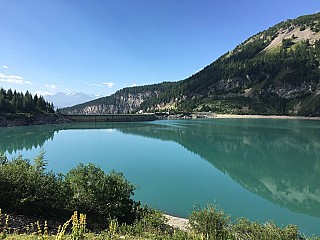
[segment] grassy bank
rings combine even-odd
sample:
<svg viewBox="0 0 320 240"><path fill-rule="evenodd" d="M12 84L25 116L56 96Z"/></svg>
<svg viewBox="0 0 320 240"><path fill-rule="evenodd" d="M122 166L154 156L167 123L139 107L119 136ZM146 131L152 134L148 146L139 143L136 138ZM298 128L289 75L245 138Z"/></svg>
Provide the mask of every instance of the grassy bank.
<svg viewBox="0 0 320 240"><path fill-rule="evenodd" d="M107 239L135 239L139 240L150 239L196 240L211 239L218 239L243 240L248 239L271 240L295 240L299 239L314 240L319 240L319 237L307 237L299 235L298 227L293 225L289 225L283 228L277 227L273 222L269 222L262 224L244 219L239 219L235 222L231 222L229 216L214 206L207 206L207 207L193 211L189 217L190 225L185 231L175 229L168 225L165 216L160 212L156 210L152 210L145 213L142 218L131 224L121 224L115 219L108 221L108 228L97 233L90 231L87 227L87 220L86 215L75 212L69 220L59 226L58 230L54 233L50 233L47 222L40 222L30 223L34 228L22 234L15 233L16 229L11 228L8 223L10 216L5 214L5 222L0 222L0 238L5 239L39 239L46 240L52 239L56 240L61 239Z"/></svg>

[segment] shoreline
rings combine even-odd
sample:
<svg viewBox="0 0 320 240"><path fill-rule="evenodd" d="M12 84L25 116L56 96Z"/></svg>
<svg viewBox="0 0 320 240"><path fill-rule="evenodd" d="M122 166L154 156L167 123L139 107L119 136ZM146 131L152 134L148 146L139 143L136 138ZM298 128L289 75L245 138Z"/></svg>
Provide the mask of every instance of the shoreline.
<svg viewBox="0 0 320 240"><path fill-rule="evenodd" d="M295 116L277 115L242 115L224 114L215 114L214 113L213 118L222 119L289 119L308 120L320 120L320 117L313 117L299 116Z"/></svg>
<svg viewBox="0 0 320 240"><path fill-rule="evenodd" d="M7 127L29 126L41 125L54 124L58 124L69 123L72 121L68 119L67 119L60 115L54 114L31 113L20 113L6 114L0 113L0 128Z"/></svg>
<svg viewBox="0 0 320 240"><path fill-rule="evenodd" d="M78 121L73 121L62 115L52 114L47 115L43 114L37 115L32 115L28 116L28 114L18 114L9 118L0 114L0 128L5 127L27 126L40 125L69 123L76 122ZM215 119L280 119L303 120L307 120L320 121L320 117L293 116L281 115L247 115L225 114L217 114L209 112L197 112L199 113L194 113L187 116L177 115L170 115L165 118L159 118L156 120L161 120L168 119L166 120L185 119L194 119L198 118ZM107 121L105 122L118 122L120 121ZM129 122L139 122L130 120ZM100 117L98 115L93 117ZM116 116L115 114L111 116Z"/></svg>
<svg viewBox="0 0 320 240"><path fill-rule="evenodd" d="M242 115L238 114L221 114L210 112L192 112L194 113L182 114L178 114L168 115L165 117L158 117L160 121L161 120L166 120L187 119L290 119L295 120L293 119L300 120L314 120L318 121L320 120L320 116L316 117L300 116L277 115L265 115L251 114L253 115L247 114Z"/></svg>

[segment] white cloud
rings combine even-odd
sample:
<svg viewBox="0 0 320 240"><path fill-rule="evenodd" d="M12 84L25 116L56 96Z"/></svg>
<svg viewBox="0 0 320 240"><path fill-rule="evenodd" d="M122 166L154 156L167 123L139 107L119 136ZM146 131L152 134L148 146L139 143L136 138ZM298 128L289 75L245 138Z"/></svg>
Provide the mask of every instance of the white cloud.
<svg viewBox="0 0 320 240"><path fill-rule="evenodd" d="M13 75L6 75L2 73L0 73L0 82L5 82L17 84L33 84L29 81L24 80L21 76Z"/></svg>
<svg viewBox="0 0 320 240"><path fill-rule="evenodd" d="M95 83L85 82L88 84L92 86L102 87L103 86L108 86L106 87L111 88L116 84L112 82Z"/></svg>
<svg viewBox="0 0 320 240"><path fill-rule="evenodd" d="M91 86L96 86L101 87L103 85L95 83L90 83Z"/></svg>
<svg viewBox="0 0 320 240"><path fill-rule="evenodd" d="M6 69L10 68L8 66L4 65L3 64L2 68Z"/></svg>
<svg viewBox="0 0 320 240"><path fill-rule="evenodd" d="M134 83L130 86L132 87L136 87L137 85L138 84Z"/></svg>
<svg viewBox="0 0 320 240"><path fill-rule="evenodd" d="M49 88L53 90L56 89L56 85L52 84L45 84L45 87Z"/></svg>
<svg viewBox="0 0 320 240"><path fill-rule="evenodd" d="M39 97L40 95L43 96L54 95L52 93L45 91L34 91L33 94L37 94Z"/></svg>
<svg viewBox="0 0 320 240"><path fill-rule="evenodd" d="M100 84L105 85L109 88L112 88L113 87L115 83L111 82L104 82L106 83L102 83Z"/></svg>

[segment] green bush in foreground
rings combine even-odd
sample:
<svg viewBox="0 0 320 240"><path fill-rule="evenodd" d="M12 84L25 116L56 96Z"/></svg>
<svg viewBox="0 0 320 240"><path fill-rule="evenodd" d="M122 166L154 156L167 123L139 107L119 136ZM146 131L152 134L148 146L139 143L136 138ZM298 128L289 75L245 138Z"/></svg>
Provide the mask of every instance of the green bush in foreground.
<svg viewBox="0 0 320 240"><path fill-rule="evenodd" d="M230 216L220 210L214 205L209 205L204 208L198 208L192 212L189 218L191 228L199 234L203 234L207 239L218 239L216 240L233 239L235 240L239 239L262 240L295 240L300 238L298 227L293 225L289 225L281 229L272 222L268 222L264 224L253 222L247 219L243 218L239 219L235 222L231 222Z"/></svg>
<svg viewBox="0 0 320 240"><path fill-rule="evenodd" d="M209 205L203 209L198 207L190 214L189 221L191 226L197 233L201 233L213 239L228 239L229 234L228 230L231 224L230 220L231 220L230 216L226 214L221 210L217 210L217 207L213 205Z"/></svg>
<svg viewBox="0 0 320 240"><path fill-rule="evenodd" d="M269 222L262 224L256 222L252 222L247 219L242 218L237 220L236 224L232 225L231 230L234 236L241 239L266 240L272 239L277 240L293 240L300 239L299 237L298 227L293 225L289 225L284 228L280 228L276 226L273 222Z"/></svg>
<svg viewBox="0 0 320 240"><path fill-rule="evenodd" d="M65 175L46 171L47 163L44 158L43 150L34 160L34 164L20 156L9 161L3 154L0 154L0 206L4 211L33 216L64 220L75 211L85 212L91 220L98 224L97 228L106 227L107 219L117 219L121 222L131 223L135 220L137 211L139 204L131 199L135 187L126 180L122 174L112 171L107 175L102 169L91 164L86 165L80 164L76 167L72 169Z"/></svg>
<svg viewBox="0 0 320 240"><path fill-rule="evenodd" d="M102 169L90 163L87 165L79 164L77 167L72 169L66 174L64 182L69 187L72 194L73 195L69 202L69 209L75 209L81 212L85 212L89 218L95 219L95 221L103 223L108 219L116 219L121 222L133 222L135 218L135 208L138 204L131 199L131 197L134 193L135 187L127 181L121 173L117 173L111 170L110 174L106 174Z"/></svg>
<svg viewBox="0 0 320 240"><path fill-rule="evenodd" d="M11 161L7 160L5 156L1 155L0 168L0 191L1 207L6 211L20 213L18 214L52 217L64 217L71 214L68 210L63 207L67 205L69 195L70 195L61 175L57 175L51 172L46 172L45 168L47 164L44 158L44 152L41 152L34 160L34 164L31 164L29 160L19 156Z"/></svg>

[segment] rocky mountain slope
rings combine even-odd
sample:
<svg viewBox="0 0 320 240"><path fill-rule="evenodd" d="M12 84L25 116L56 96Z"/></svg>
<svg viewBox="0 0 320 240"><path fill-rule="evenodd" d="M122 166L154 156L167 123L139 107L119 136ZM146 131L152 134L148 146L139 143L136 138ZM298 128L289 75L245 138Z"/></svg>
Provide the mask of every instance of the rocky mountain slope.
<svg viewBox="0 0 320 240"><path fill-rule="evenodd" d="M183 81L123 89L110 96L62 110L65 113L97 114L106 113L119 113L136 112L142 110L147 112L164 111L182 112L187 111L212 111L218 113L249 114L297 115L312 116L320 116L320 13L317 13L282 22L251 37L231 51L225 54L202 70Z"/></svg>
<svg viewBox="0 0 320 240"><path fill-rule="evenodd" d="M126 113L130 113L137 112L144 101L152 99L158 99L160 94L173 87L177 84L176 83L166 82L162 82L164 83L150 85L131 87L125 88L118 91L110 96L105 97L101 98L71 107L66 108L59 110L63 113L72 114L107 114Z"/></svg>

